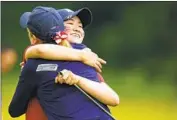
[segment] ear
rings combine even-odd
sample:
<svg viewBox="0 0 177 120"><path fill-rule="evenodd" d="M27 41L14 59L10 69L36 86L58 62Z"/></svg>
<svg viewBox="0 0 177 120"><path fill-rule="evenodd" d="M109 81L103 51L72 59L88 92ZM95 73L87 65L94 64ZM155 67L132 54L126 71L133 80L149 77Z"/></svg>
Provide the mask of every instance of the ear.
<svg viewBox="0 0 177 120"><path fill-rule="evenodd" d="M31 38L31 44L33 45L38 43L38 41L34 35L32 35Z"/></svg>
<svg viewBox="0 0 177 120"><path fill-rule="evenodd" d="M31 44L33 44L33 45L38 43L36 39L32 39Z"/></svg>

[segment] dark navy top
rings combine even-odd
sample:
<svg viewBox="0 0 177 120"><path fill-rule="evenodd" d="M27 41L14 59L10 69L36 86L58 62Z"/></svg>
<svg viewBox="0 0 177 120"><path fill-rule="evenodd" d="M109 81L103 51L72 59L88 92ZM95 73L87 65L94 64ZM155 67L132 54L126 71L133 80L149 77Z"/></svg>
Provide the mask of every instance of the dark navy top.
<svg viewBox="0 0 177 120"><path fill-rule="evenodd" d="M37 97L41 106L45 112L49 120L113 120L105 113L101 109L74 86L72 86L65 84L55 84L55 78L58 72L64 69L67 69L78 75L93 81L100 82L96 71L94 68L84 64L81 62L71 61L73 62L63 61L56 61L40 59L29 59L26 63L21 73L17 87L14 95L9 107L9 112L12 117L18 117L26 112L29 100L33 98L33 97ZM73 48L78 49L82 49L86 47L85 45L81 44L72 44ZM108 107L100 102L96 100L99 103L108 111L109 111Z"/></svg>

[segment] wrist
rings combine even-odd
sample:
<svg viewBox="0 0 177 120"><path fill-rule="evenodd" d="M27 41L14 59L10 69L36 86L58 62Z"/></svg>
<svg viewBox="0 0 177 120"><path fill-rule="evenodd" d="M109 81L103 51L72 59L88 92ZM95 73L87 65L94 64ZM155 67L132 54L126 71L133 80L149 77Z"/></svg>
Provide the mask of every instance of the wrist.
<svg viewBox="0 0 177 120"><path fill-rule="evenodd" d="M80 85L81 79L81 77L77 75L76 76L77 81L76 85Z"/></svg>

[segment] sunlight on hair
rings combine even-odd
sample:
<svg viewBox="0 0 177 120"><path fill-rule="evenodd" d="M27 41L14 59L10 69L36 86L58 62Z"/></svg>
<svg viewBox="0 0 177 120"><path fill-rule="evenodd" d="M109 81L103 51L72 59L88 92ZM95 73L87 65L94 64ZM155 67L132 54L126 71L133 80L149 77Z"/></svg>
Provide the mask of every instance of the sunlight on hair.
<svg viewBox="0 0 177 120"><path fill-rule="evenodd" d="M30 40L36 39L36 36L32 34L30 30L28 29L30 28L27 28L28 36Z"/></svg>

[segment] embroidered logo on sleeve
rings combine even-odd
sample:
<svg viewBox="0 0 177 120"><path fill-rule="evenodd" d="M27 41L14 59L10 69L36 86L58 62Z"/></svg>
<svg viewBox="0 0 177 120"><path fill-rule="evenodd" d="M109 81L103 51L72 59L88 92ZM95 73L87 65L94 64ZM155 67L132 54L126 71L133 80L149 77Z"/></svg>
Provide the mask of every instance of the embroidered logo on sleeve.
<svg viewBox="0 0 177 120"><path fill-rule="evenodd" d="M36 70L37 72L40 71L56 71L58 67L58 65L56 64L42 64L38 65L38 66Z"/></svg>

